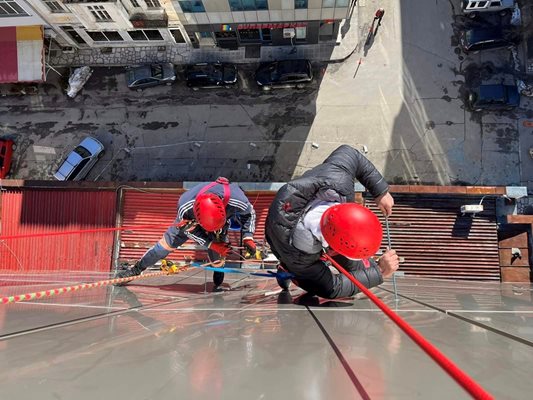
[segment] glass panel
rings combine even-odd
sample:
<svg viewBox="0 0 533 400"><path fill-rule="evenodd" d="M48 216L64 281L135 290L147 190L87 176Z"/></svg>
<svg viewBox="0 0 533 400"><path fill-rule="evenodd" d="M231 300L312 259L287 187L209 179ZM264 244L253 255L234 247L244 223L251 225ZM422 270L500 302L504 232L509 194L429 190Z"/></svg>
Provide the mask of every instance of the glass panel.
<svg viewBox="0 0 533 400"><path fill-rule="evenodd" d="M90 157L91 153L88 150L81 146L77 146L74 150L74 152L81 156L83 158L85 158Z"/></svg>
<svg viewBox="0 0 533 400"><path fill-rule="evenodd" d="M294 0L294 5L295 9L307 9L308 7L308 1L306 0Z"/></svg>
<svg viewBox="0 0 533 400"><path fill-rule="evenodd" d="M104 33L106 37L107 37L109 41L123 41L123 39L121 35L116 31L105 31Z"/></svg>
<svg viewBox="0 0 533 400"><path fill-rule="evenodd" d="M268 10L268 1L266 0L257 0L255 1L256 5L256 9L259 10Z"/></svg>
<svg viewBox="0 0 533 400"><path fill-rule="evenodd" d="M101 32L87 32L87 33L92 40L95 41L107 41L107 39L105 35Z"/></svg>
<svg viewBox="0 0 533 400"><path fill-rule="evenodd" d="M139 41L144 41L148 40L144 34L143 31L128 31L128 33L132 39L132 40Z"/></svg>
<svg viewBox="0 0 533 400"><path fill-rule="evenodd" d="M163 38L159 31L157 30L144 30L145 35L147 36L148 40L163 40Z"/></svg>
<svg viewBox="0 0 533 400"><path fill-rule="evenodd" d="M240 0L228 0L228 1L231 11L242 11L243 9L243 7Z"/></svg>
<svg viewBox="0 0 533 400"><path fill-rule="evenodd" d="M336 7L348 7L349 3L349 0L336 0Z"/></svg>
<svg viewBox="0 0 533 400"><path fill-rule="evenodd" d="M306 39L306 34L307 28L305 27L297 27L296 30L296 39Z"/></svg>
<svg viewBox="0 0 533 400"><path fill-rule="evenodd" d="M323 0L322 7L323 8L334 8L335 4L335 0Z"/></svg>
<svg viewBox="0 0 533 400"><path fill-rule="evenodd" d="M176 43L185 43L185 40L180 30L178 29L174 29L176 30L170 30L171 33Z"/></svg>
<svg viewBox="0 0 533 400"><path fill-rule="evenodd" d="M205 12L205 8L204 7L202 1L193 1L192 4L192 11L195 12Z"/></svg>
<svg viewBox="0 0 533 400"><path fill-rule="evenodd" d="M241 0L243 7L244 10L248 11L252 11L256 9L255 0Z"/></svg>
<svg viewBox="0 0 533 400"><path fill-rule="evenodd" d="M190 1L179 1L180 7L181 7L183 12L187 12L189 13L193 12L192 9L192 2Z"/></svg>

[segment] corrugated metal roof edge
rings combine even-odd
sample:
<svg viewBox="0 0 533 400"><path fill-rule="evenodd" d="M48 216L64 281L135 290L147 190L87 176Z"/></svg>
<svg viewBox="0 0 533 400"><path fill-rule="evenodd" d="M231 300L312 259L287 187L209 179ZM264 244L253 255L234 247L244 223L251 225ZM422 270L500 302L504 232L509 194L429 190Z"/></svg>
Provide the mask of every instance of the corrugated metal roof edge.
<svg viewBox="0 0 533 400"><path fill-rule="evenodd" d="M144 181L138 182L88 182L84 181L76 182L61 182L49 180L8 180L2 180L2 187L7 188L53 189L74 190L116 190L121 188L169 190L184 189L188 189L201 182L148 182ZM502 195L506 194L506 186L448 186L426 185L391 185L389 190L393 193L418 194L482 195ZM253 182L237 182L245 191L263 191L268 192L277 191L286 182L271 182L267 183ZM354 185L356 192L365 192L364 188L359 182Z"/></svg>

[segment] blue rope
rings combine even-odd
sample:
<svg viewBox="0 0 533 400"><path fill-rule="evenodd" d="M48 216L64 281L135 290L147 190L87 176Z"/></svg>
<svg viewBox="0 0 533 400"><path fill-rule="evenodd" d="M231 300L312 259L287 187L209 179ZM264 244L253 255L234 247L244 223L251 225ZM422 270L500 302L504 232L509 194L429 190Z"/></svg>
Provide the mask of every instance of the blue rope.
<svg viewBox="0 0 533 400"><path fill-rule="evenodd" d="M190 267L201 268L210 271L226 273L232 273L248 275L265 277L281 279L290 279L294 278L294 275L290 273L285 271L275 272L267 270L267 273L252 272L239 269L223 267L212 267L204 266L196 262L190 263Z"/></svg>

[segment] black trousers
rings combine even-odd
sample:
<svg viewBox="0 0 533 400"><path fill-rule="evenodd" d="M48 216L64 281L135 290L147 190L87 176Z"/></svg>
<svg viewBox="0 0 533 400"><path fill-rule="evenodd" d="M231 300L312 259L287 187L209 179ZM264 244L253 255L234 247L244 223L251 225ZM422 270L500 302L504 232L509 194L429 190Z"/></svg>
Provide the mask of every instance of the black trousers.
<svg viewBox="0 0 533 400"><path fill-rule="evenodd" d="M341 273L333 273L325 262L319 261L311 265L304 267L291 265L290 263L282 263L283 267L295 275L294 280L295 284L311 294L330 299L346 297L350 297L360 292L358 288L345 276ZM352 260L340 255L338 255L332 258L343 267L362 284L368 288L376 286L383 282L381 272L377 264L373 259L369 259L366 263L360 260Z"/></svg>

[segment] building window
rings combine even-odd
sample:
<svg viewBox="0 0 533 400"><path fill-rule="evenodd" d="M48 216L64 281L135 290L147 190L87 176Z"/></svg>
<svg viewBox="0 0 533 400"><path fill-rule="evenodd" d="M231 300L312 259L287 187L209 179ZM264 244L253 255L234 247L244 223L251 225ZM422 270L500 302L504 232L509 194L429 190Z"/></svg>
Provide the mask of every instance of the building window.
<svg viewBox="0 0 533 400"><path fill-rule="evenodd" d="M62 26L63 31L73 40L78 44L78 45L83 46L87 45L86 41L82 38L76 30L71 26Z"/></svg>
<svg viewBox="0 0 533 400"><path fill-rule="evenodd" d="M131 3L133 7L138 8L140 7L139 2L138 4L137 0L130 0Z"/></svg>
<svg viewBox="0 0 533 400"><path fill-rule="evenodd" d="M99 22L112 22L112 20L109 14L106 10L104 6L96 5L94 6L88 6L88 8L93 16L94 16L96 21Z"/></svg>
<svg viewBox="0 0 533 400"><path fill-rule="evenodd" d="M196 13L205 12L205 9L203 4L201 0L187 0L185 1L179 1L180 7L181 7L183 12L190 13Z"/></svg>
<svg viewBox="0 0 533 400"><path fill-rule="evenodd" d="M296 27L296 40L306 40L306 37L307 27Z"/></svg>
<svg viewBox="0 0 533 400"><path fill-rule="evenodd" d="M160 41L164 40L162 36L158 30L137 30L133 31L128 31L128 33L132 39L132 40L137 41Z"/></svg>
<svg viewBox="0 0 533 400"><path fill-rule="evenodd" d="M44 3L49 9L52 13L67 13L70 11L68 11L64 8L63 7L59 1L51 0L43 0Z"/></svg>
<svg viewBox="0 0 533 400"><path fill-rule="evenodd" d="M99 42L118 41L122 41L124 40L120 34L116 31L98 31L90 32L90 31L86 33L91 37L92 41Z"/></svg>
<svg viewBox="0 0 533 400"><path fill-rule="evenodd" d="M6 16L21 15L29 15L13 0L0 0L0 17Z"/></svg>
<svg viewBox="0 0 533 400"><path fill-rule="evenodd" d="M297 9L307 9L308 7L308 0L294 0L294 8Z"/></svg>
<svg viewBox="0 0 533 400"><path fill-rule="evenodd" d="M212 33L207 31L201 31L203 32L199 32L199 33L200 38L204 38L202 39L208 38L212 38Z"/></svg>
<svg viewBox="0 0 533 400"><path fill-rule="evenodd" d="M176 43L186 43L186 42L180 30L178 29L171 29L170 32L174 39Z"/></svg>
<svg viewBox="0 0 533 400"><path fill-rule="evenodd" d="M335 0L323 0L322 3L322 8L334 8L335 6Z"/></svg>
<svg viewBox="0 0 533 400"><path fill-rule="evenodd" d="M161 6L159 2L159 0L145 0L145 2L148 8L161 8Z"/></svg>
<svg viewBox="0 0 533 400"><path fill-rule="evenodd" d="M268 10L268 0L228 0L231 11L247 11L264 10Z"/></svg>
<svg viewBox="0 0 533 400"><path fill-rule="evenodd" d="M348 7L349 5L349 0L336 0L336 7Z"/></svg>

